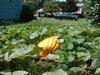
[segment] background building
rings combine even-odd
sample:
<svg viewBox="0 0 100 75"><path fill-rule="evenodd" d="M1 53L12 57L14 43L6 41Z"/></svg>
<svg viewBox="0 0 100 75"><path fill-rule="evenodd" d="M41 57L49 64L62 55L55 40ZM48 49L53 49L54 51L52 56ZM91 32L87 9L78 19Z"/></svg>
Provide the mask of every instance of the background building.
<svg viewBox="0 0 100 75"><path fill-rule="evenodd" d="M0 21L18 21L20 17L20 14L22 10L22 0L0 0Z"/></svg>

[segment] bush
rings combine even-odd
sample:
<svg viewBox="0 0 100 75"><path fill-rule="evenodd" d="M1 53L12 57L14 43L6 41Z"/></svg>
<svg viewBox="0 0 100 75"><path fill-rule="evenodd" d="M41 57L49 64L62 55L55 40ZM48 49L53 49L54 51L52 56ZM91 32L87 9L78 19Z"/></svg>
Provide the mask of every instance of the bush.
<svg viewBox="0 0 100 75"><path fill-rule="evenodd" d="M53 13L54 12L59 10L59 4L57 3L52 2L54 1L47 1L43 4L43 8L45 12Z"/></svg>
<svg viewBox="0 0 100 75"><path fill-rule="evenodd" d="M24 21L29 21L33 19L33 15L32 11L28 5L24 5L23 8L21 15L21 20Z"/></svg>
<svg viewBox="0 0 100 75"><path fill-rule="evenodd" d="M91 23L93 24L100 25L100 17L99 19L100 15L100 0L85 0L84 13L89 20L90 18Z"/></svg>

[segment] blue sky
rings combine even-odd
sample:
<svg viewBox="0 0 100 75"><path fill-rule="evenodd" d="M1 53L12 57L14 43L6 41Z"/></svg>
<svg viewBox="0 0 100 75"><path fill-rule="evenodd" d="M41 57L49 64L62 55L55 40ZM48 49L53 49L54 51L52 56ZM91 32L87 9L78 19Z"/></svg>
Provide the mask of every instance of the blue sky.
<svg viewBox="0 0 100 75"><path fill-rule="evenodd" d="M61 2L65 2L67 0L55 0Z"/></svg>

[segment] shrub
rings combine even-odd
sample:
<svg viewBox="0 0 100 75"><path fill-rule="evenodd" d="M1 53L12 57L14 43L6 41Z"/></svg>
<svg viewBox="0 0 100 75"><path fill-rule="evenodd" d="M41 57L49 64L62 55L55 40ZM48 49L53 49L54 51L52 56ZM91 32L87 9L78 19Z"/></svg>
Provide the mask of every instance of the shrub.
<svg viewBox="0 0 100 75"><path fill-rule="evenodd" d="M43 4L43 8L45 12L53 13L54 12L59 10L59 4L57 3L52 2L54 1L47 1Z"/></svg>
<svg viewBox="0 0 100 75"><path fill-rule="evenodd" d="M100 25L100 17L99 19L100 15L100 0L85 0L84 13L89 20L90 18L91 23L94 24Z"/></svg>
<svg viewBox="0 0 100 75"><path fill-rule="evenodd" d="M33 15L32 11L28 5L24 5L23 8L21 15L21 20L24 21L29 21L33 19Z"/></svg>

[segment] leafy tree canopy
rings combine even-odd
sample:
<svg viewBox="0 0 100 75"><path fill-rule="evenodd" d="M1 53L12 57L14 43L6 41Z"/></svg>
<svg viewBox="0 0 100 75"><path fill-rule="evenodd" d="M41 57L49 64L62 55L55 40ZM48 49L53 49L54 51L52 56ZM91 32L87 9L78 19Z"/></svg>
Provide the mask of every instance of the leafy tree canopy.
<svg viewBox="0 0 100 75"><path fill-rule="evenodd" d="M59 4L58 3L54 3L52 0L50 1L45 1L44 5L43 3L43 8L45 12L47 12L51 13L55 11L59 10Z"/></svg>

